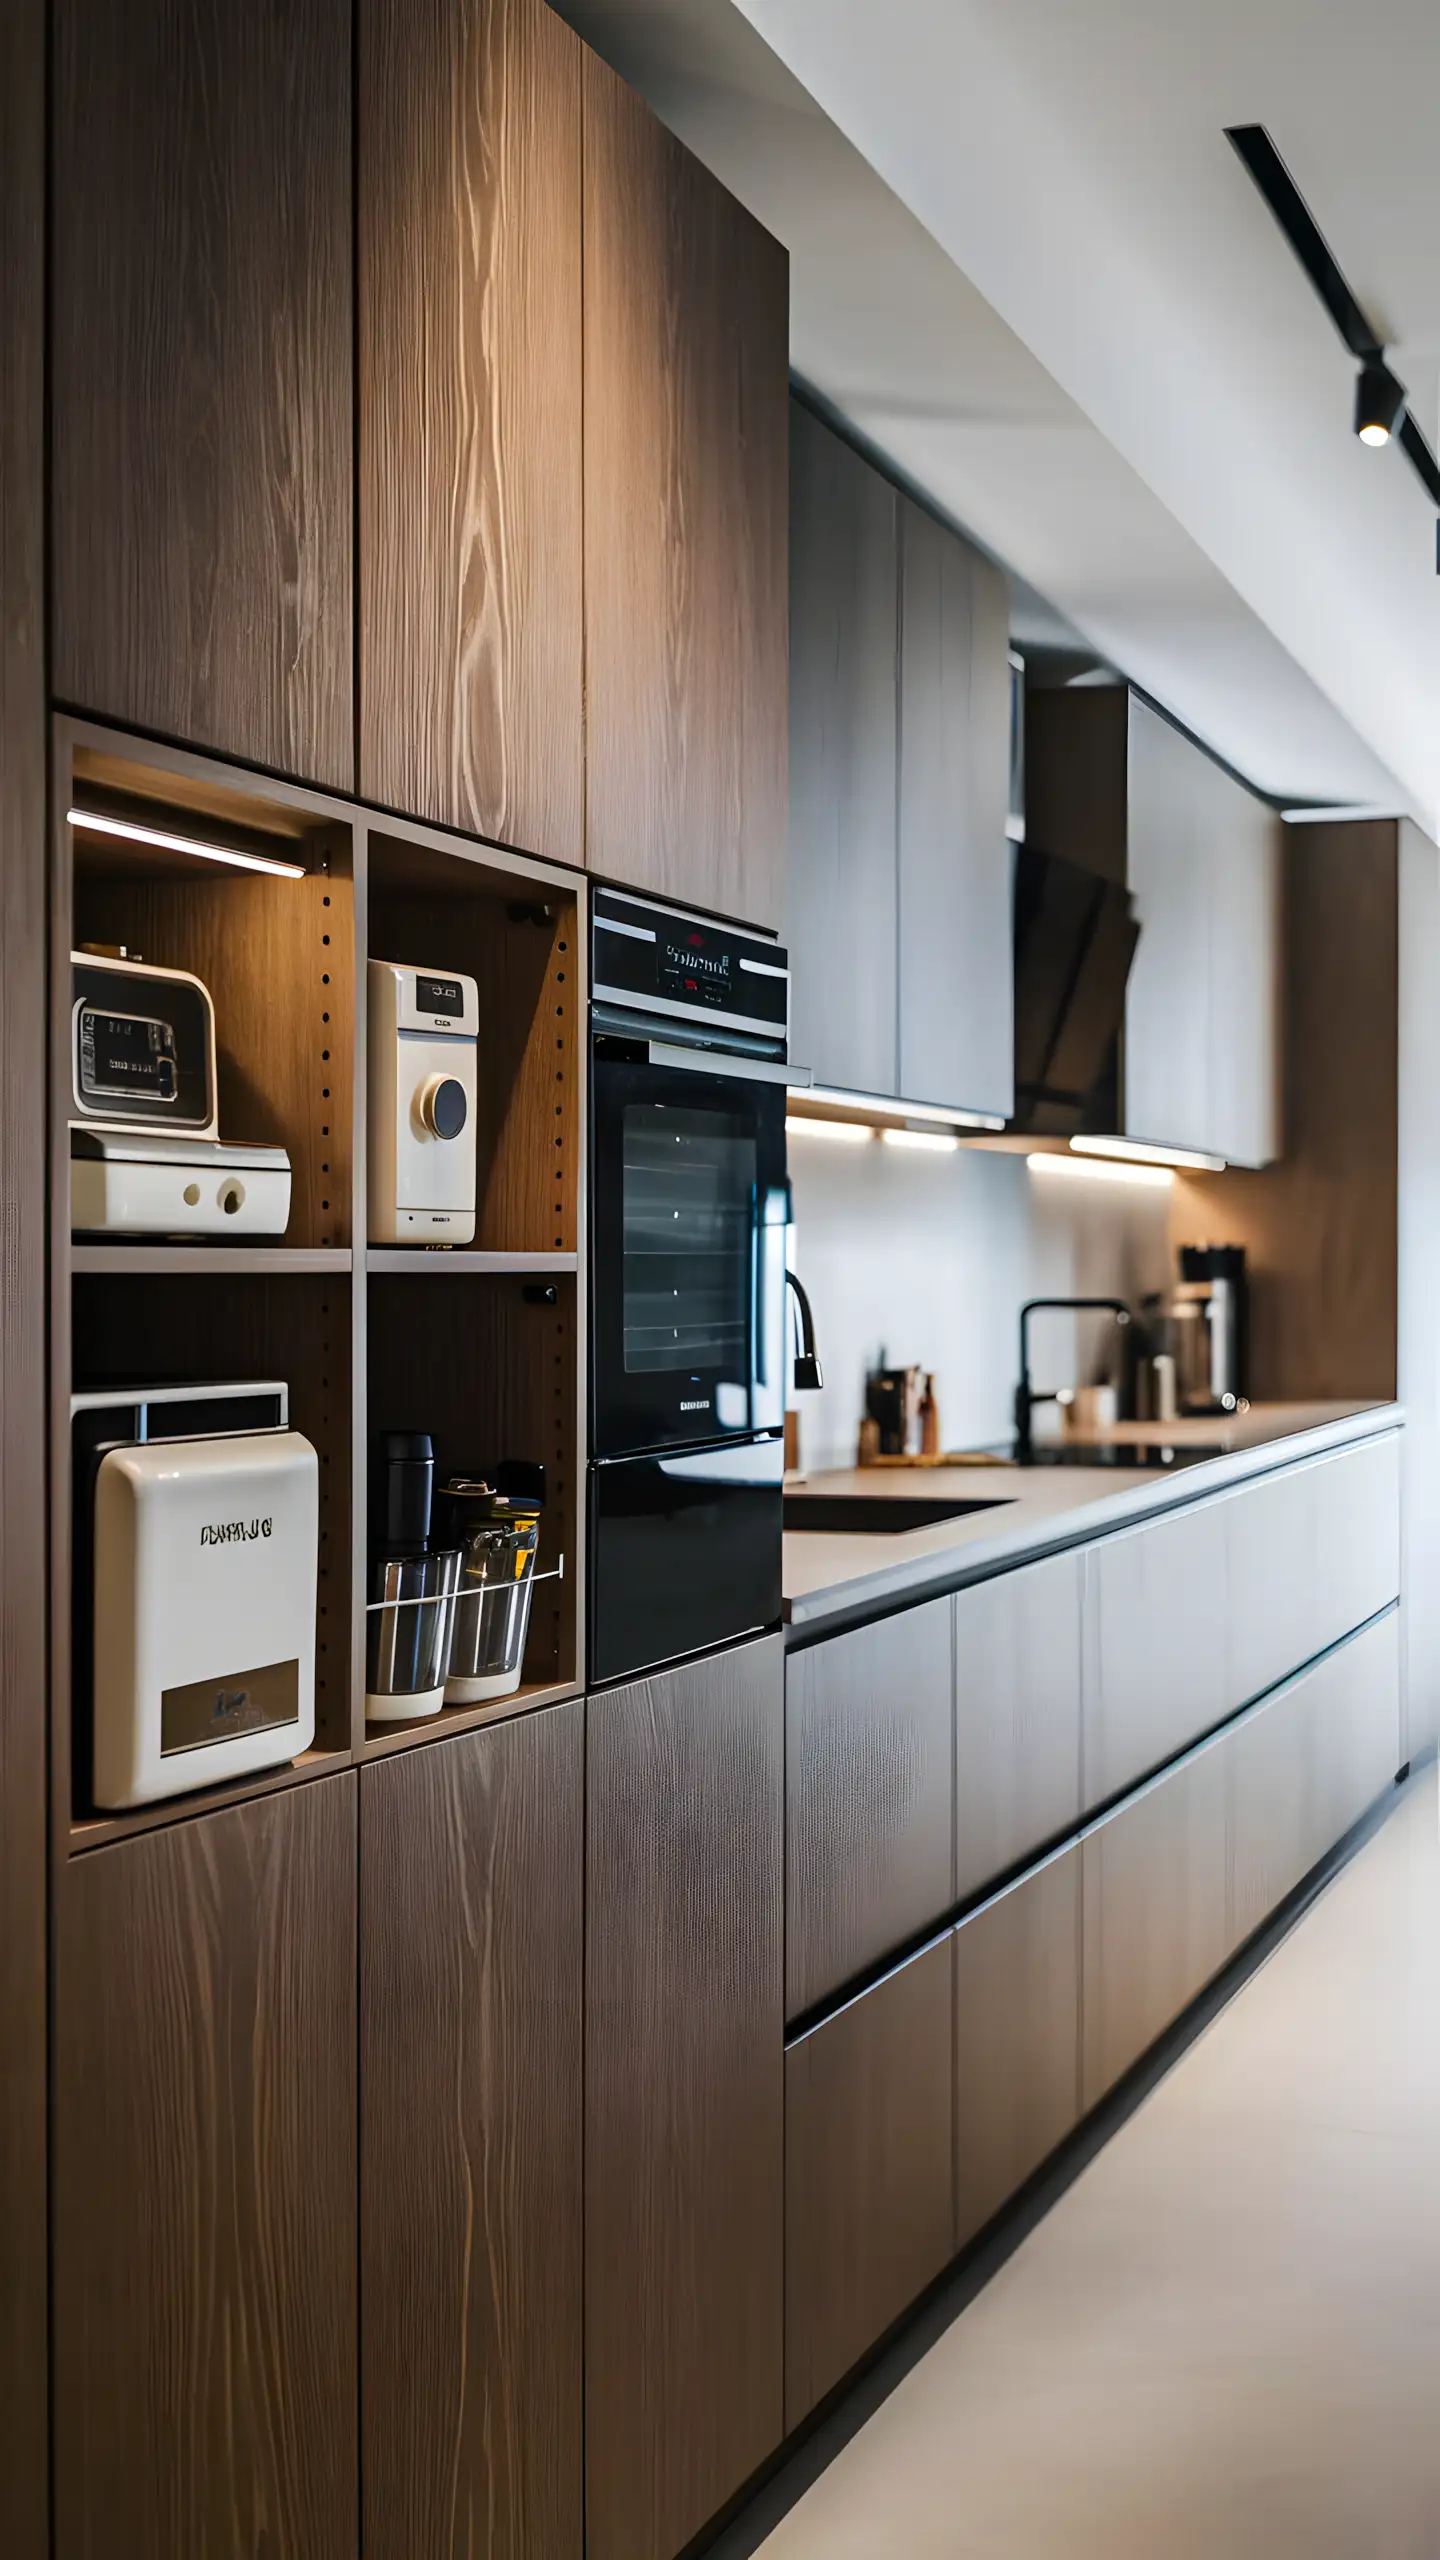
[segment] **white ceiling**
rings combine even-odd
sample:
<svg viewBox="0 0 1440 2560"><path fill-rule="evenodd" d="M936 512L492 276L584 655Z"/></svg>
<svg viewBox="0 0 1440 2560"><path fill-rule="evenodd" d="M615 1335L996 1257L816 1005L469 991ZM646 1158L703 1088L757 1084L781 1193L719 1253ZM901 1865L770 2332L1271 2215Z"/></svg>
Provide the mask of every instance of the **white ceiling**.
<svg viewBox="0 0 1440 2560"><path fill-rule="evenodd" d="M1398 452L1369 453L1350 434L1351 364L1223 135L1227 122L1267 123L1370 315L1388 333L1423 426L1435 429L1440 368L1440 164L1429 133L1440 72L1440 6L1392 0L1347 13L1330 0L800 0L562 0L563 11L791 248L794 368L1085 637L1259 787L1283 800L1408 806L1433 832L1440 809L1440 596L1433 515Z"/></svg>

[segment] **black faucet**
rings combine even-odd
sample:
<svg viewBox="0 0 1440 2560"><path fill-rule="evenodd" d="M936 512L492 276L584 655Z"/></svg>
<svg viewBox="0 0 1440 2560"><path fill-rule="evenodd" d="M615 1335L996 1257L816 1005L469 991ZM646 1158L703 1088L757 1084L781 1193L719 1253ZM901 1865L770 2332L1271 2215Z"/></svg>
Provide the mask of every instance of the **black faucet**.
<svg viewBox="0 0 1440 2560"><path fill-rule="evenodd" d="M794 1272L787 1269L786 1280L798 1303L801 1332L801 1343L794 1362L793 1384L795 1392L818 1391L823 1387L823 1371L816 1351L813 1316L807 1293Z"/></svg>
<svg viewBox="0 0 1440 2560"><path fill-rule="evenodd" d="M1113 1314L1121 1325L1129 1325L1132 1314L1126 1302L1106 1297L1080 1298L1042 1298L1027 1302L1021 1307L1019 1323L1019 1379L1014 1396L1015 1456L1020 1464L1032 1464L1034 1455L1032 1420L1034 1406L1056 1400L1058 1390L1040 1392L1031 1390L1028 1341L1029 1319L1037 1311L1101 1311Z"/></svg>

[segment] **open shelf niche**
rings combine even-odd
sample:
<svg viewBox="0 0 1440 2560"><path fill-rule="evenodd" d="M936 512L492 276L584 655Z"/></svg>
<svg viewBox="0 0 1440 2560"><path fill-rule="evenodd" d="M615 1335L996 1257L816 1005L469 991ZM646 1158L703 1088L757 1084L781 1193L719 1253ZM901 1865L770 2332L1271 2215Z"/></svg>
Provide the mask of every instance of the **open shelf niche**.
<svg viewBox="0 0 1440 2560"><path fill-rule="evenodd" d="M56 1854L62 1857L569 1694L583 1685L585 881L556 867L171 748L59 716L53 724L56 809L52 885L52 1801ZM88 1700L73 1695L72 1636L89 1596L72 1589L71 1390L264 1377L287 1381L293 1421L320 1453L322 1496L315 1747L294 1764L115 1815L98 1813L89 1796ZM200 976L215 1002L221 1136L284 1143L293 1167L291 1222L274 1246L69 1236L70 950L85 940ZM546 1511L522 1685L514 1698L402 1726L365 1729L364 1686L368 1460L376 1432L389 1427L429 1428L436 1441L437 1479L526 1457L546 1467ZM469 1252L367 1246L365 1206L365 962L368 954L475 976L480 992L476 1237ZM292 879L67 824L71 807L130 820L156 833L260 852L300 867Z"/></svg>

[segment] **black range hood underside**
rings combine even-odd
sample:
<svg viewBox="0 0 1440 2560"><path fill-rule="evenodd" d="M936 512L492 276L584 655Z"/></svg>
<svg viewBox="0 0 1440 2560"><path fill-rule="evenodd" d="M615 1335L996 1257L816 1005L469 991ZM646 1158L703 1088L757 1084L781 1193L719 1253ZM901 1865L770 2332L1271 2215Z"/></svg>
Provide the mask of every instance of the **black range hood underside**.
<svg viewBox="0 0 1440 2560"><path fill-rule="evenodd" d="M1015 1031L1015 1130L1026 1134L1065 1135L1119 1125L1119 1045L1127 980L1140 932L1126 888L1027 843L1017 848L1014 900Z"/></svg>

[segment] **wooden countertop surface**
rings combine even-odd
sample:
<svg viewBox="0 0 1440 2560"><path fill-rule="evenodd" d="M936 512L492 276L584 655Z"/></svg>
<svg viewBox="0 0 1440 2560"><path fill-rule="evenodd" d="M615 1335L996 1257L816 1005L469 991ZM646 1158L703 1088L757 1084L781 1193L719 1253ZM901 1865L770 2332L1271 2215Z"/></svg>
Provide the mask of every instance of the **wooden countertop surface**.
<svg viewBox="0 0 1440 2560"><path fill-rule="evenodd" d="M1146 1445L1214 1447L1214 1457L1182 1468L1105 1463L1022 1469L1009 1461L919 1469L884 1468L826 1471L786 1481L796 1490L887 1499L965 1499L998 1506L897 1535L855 1531L786 1531L783 1567L786 1622L793 1639L863 1620L928 1594L959 1586L1243 1481L1248 1477L1401 1425L1404 1411L1397 1403L1334 1402L1253 1407L1241 1416L1116 1426L1096 1449Z"/></svg>

